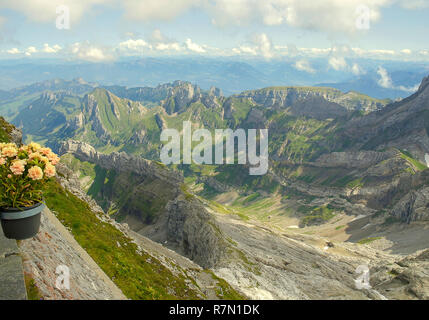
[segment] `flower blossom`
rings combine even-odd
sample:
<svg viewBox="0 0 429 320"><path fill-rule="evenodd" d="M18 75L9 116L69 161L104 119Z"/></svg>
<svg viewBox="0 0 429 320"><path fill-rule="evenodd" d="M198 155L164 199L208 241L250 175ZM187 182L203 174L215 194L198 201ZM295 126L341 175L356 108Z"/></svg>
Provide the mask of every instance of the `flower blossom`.
<svg viewBox="0 0 429 320"><path fill-rule="evenodd" d="M41 180L43 177L43 172L41 168L37 166L32 166L28 171L28 177L32 179L33 180Z"/></svg>

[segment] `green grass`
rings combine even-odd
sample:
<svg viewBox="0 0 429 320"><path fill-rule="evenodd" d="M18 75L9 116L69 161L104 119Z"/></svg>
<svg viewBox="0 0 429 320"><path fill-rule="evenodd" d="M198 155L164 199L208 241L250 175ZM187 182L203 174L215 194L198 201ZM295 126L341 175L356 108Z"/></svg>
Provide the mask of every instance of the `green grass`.
<svg viewBox="0 0 429 320"><path fill-rule="evenodd" d="M408 152L403 150L399 150L401 153L400 157L404 159L408 162L416 169L419 171L425 170L429 168L424 164L418 160L413 158L411 154Z"/></svg>
<svg viewBox="0 0 429 320"><path fill-rule="evenodd" d="M309 215L307 215L301 219L301 225L306 226L315 225L313 224L318 224L329 221L331 219L335 216L334 211L333 209L329 207L329 204L328 206L318 207L320 208L313 209Z"/></svg>
<svg viewBox="0 0 429 320"><path fill-rule="evenodd" d="M196 197L191 193L189 192L187 187L186 184L182 184L180 188L183 193L184 193L186 201L190 201Z"/></svg>
<svg viewBox="0 0 429 320"><path fill-rule="evenodd" d="M13 130L13 126L7 122L6 122L4 118L0 116L0 142L9 142L11 137L10 136L11 131Z"/></svg>
<svg viewBox="0 0 429 320"><path fill-rule="evenodd" d="M245 198L242 202L243 205L246 205L254 201L260 197L260 195L257 191L256 193L254 193Z"/></svg>
<svg viewBox="0 0 429 320"><path fill-rule="evenodd" d="M93 180L96 177L95 164L85 161L81 161L76 158L71 154L66 154L61 157L61 162L67 165L67 167L73 171L74 172L79 172L80 174L80 178L85 177L89 177Z"/></svg>
<svg viewBox="0 0 429 320"><path fill-rule="evenodd" d="M216 280L217 284L216 294L218 298L228 300L243 300L246 298L232 288L226 281L218 277L210 270L205 270L205 272L211 275L214 280Z"/></svg>
<svg viewBox="0 0 429 320"><path fill-rule="evenodd" d="M363 187L364 186L363 181L362 183L363 178L358 178L360 179L356 179L352 181L347 184L347 187L352 189L359 188Z"/></svg>
<svg viewBox="0 0 429 320"><path fill-rule="evenodd" d="M246 212L246 210L240 211L242 210L236 210L236 208L233 209L223 205L213 200L205 200L208 201L209 207L213 210L219 213L236 215L242 219L243 221L247 221L250 219L249 218L245 212Z"/></svg>

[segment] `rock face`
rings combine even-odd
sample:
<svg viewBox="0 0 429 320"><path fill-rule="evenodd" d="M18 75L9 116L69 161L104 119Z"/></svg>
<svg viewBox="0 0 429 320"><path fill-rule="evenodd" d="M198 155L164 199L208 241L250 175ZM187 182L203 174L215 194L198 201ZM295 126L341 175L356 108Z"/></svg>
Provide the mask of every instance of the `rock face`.
<svg viewBox="0 0 429 320"><path fill-rule="evenodd" d="M367 256L357 255L347 248L340 249L347 251L346 255L331 254L320 247L303 243L306 238L291 234L282 234L240 221L234 220L224 215L216 215L221 231L230 239L232 244L227 257L219 262L215 269L216 274L222 277L230 283L242 289L244 293L252 299L299 299L303 300L314 299L380 299L376 292L357 289L354 282L356 268ZM319 240L313 239L313 244ZM359 258L352 258L353 254Z"/></svg>
<svg viewBox="0 0 429 320"><path fill-rule="evenodd" d="M216 226L216 222L201 204L196 200L189 201L181 197L169 202L166 207L167 215L167 238L169 242L175 244L183 254L200 265L205 268L210 268L216 265L224 252L225 248L225 244L219 230Z"/></svg>
<svg viewBox="0 0 429 320"><path fill-rule="evenodd" d="M398 218L402 221L408 223L415 221L429 221L429 187L424 187L418 190L410 192L400 200L398 201L392 210L392 215Z"/></svg>
<svg viewBox="0 0 429 320"><path fill-rule="evenodd" d="M125 153L118 153L114 152L108 155L97 152L93 147L88 144L77 141L69 140L61 144L60 151L61 154L67 153L71 153L81 160L95 163L106 169L113 169L122 172L132 172L139 175L148 175L162 180L167 181L173 185L179 184L183 182L183 177L180 173L166 169L163 166L142 158L141 157L131 156Z"/></svg>
<svg viewBox="0 0 429 320"><path fill-rule="evenodd" d="M323 167L341 167L350 169L351 168L367 168L387 159L395 155L394 151L388 152L362 151L357 152L335 152L323 155L316 160L312 165Z"/></svg>
<svg viewBox="0 0 429 320"><path fill-rule="evenodd" d="M425 154L429 152L429 138L427 132L429 116L429 85L428 78L424 78L418 91L409 97L398 102L393 103L381 110L362 117L355 118L348 123L343 134L353 142L353 148L380 149L393 146L408 151L421 161L424 162Z"/></svg>
<svg viewBox="0 0 429 320"><path fill-rule="evenodd" d="M104 273L86 252L85 250L80 247L73 237L47 208L42 214L41 225L40 231L34 238L21 241L20 246L24 261L24 270L34 281L42 298L48 300L98 300L127 299L122 293ZM56 283L59 276L60 269L56 270L60 266L66 266L70 273L70 288L61 287L60 282Z"/></svg>
<svg viewBox="0 0 429 320"><path fill-rule="evenodd" d="M221 106L217 99L221 97L221 91L216 88L212 88L208 93L202 91L199 87L188 82L182 81L176 81L172 84L163 85L166 91L166 95L161 104L167 112L168 114L179 113L183 112L188 108L190 104L197 102L201 102L205 107L210 108L216 108ZM154 89L155 90L160 90L163 86L162 86Z"/></svg>
<svg viewBox="0 0 429 320"><path fill-rule="evenodd" d="M15 240L5 238L1 229L0 232L0 300L25 300L27 296L24 280L23 272L22 259L17 244Z"/></svg>
<svg viewBox="0 0 429 320"><path fill-rule="evenodd" d="M397 300L409 299L414 300L429 300L429 250L426 249L399 260L390 268L383 266L371 270L373 285L380 291L386 294L390 299Z"/></svg>
<svg viewBox="0 0 429 320"><path fill-rule="evenodd" d="M97 102L96 98L91 94L86 94L83 100L83 109L88 116L88 121L92 121L92 128L99 139L107 143L111 141L111 137L108 130L104 126L102 121L100 117L100 111Z"/></svg>

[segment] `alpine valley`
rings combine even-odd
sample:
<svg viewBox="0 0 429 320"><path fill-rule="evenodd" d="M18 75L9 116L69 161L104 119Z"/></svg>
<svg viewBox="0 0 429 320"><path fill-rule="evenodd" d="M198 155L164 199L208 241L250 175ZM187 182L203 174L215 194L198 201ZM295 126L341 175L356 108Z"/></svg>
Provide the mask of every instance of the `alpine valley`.
<svg viewBox="0 0 429 320"><path fill-rule="evenodd" d="M344 92L330 87L269 87L225 96L219 88L204 89L184 80L151 87L104 86L79 79L67 80L56 79L0 92L0 141L20 141L20 129L25 142L35 141L50 147L62 155L57 177L45 191L48 208L107 276L106 288L114 288L128 299L429 299L429 77L425 77L414 95L396 101L376 99L354 91ZM269 129L269 169L266 175L251 176L247 165L165 165L160 162L161 130L168 128L182 130L183 121L190 121L194 129ZM43 298L53 297L52 289L46 286L45 272L35 272L39 247L27 240L20 245L28 254L27 272ZM356 282L360 275L356 270L361 265L369 267L370 285L362 289ZM61 238L47 220L41 227ZM86 269L83 261L76 272L84 274Z"/></svg>

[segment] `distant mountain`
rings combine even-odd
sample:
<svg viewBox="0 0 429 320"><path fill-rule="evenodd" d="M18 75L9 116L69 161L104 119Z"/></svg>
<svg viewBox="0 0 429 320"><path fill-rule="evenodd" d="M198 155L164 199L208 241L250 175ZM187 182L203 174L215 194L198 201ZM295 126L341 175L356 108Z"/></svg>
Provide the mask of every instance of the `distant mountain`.
<svg viewBox="0 0 429 320"><path fill-rule="evenodd" d="M195 57L141 58L133 57L123 60L106 63L96 63L53 60L38 60L0 61L0 89L5 90L55 78L68 79L82 78L89 82L97 83L103 86L124 86L155 87L162 83L172 82L179 79L191 82L206 90L215 87L221 88L225 95L237 94L243 91L258 88L276 86L314 86L319 85L337 88L345 92L354 90L380 99L389 98L394 99L407 96L410 92L379 86L378 81L381 77L376 73L380 66L384 68L392 79L394 86L411 88L415 86L427 71L427 65L417 62L385 61L365 59L346 59L348 66L338 70L334 69L327 58L320 58L308 59L301 57L289 57L267 60L226 57L209 58ZM295 64L302 59L306 60L311 66L311 70L299 70ZM351 66L355 64L359 65L362 73L355 75L351 72ZM0 99L4 94L0 91Z"/></svg>
<svg viewBox="0 0 429 320"><path fill-rule="evenodd" d="M54 92L70 95L82 96L84 94L93 90L99 85L92 83L87 83L81 78L77 78L72 80L54 79L44 81L12 89L8 91L0 91L0 113L6 117L9 120L13 119L21 109L26 107L39 97L41 95L47 91Z"/></svg>
<svg viewBox="0 0 429 320"><path fill-rule="evenodd" d="M353 91L357 91L369 95L369 96L381 99L388 97L393 99L406 97L413 93L417 90L416 86L427 73L421 72L416 72L394 71L389 76L391 79L391 84L387 86L387 82L385 87L380 85L380 76L374 70L366 74L343 82L323 83L318 84L315 86L326 86L339 89L344 92Z"/></svg>

